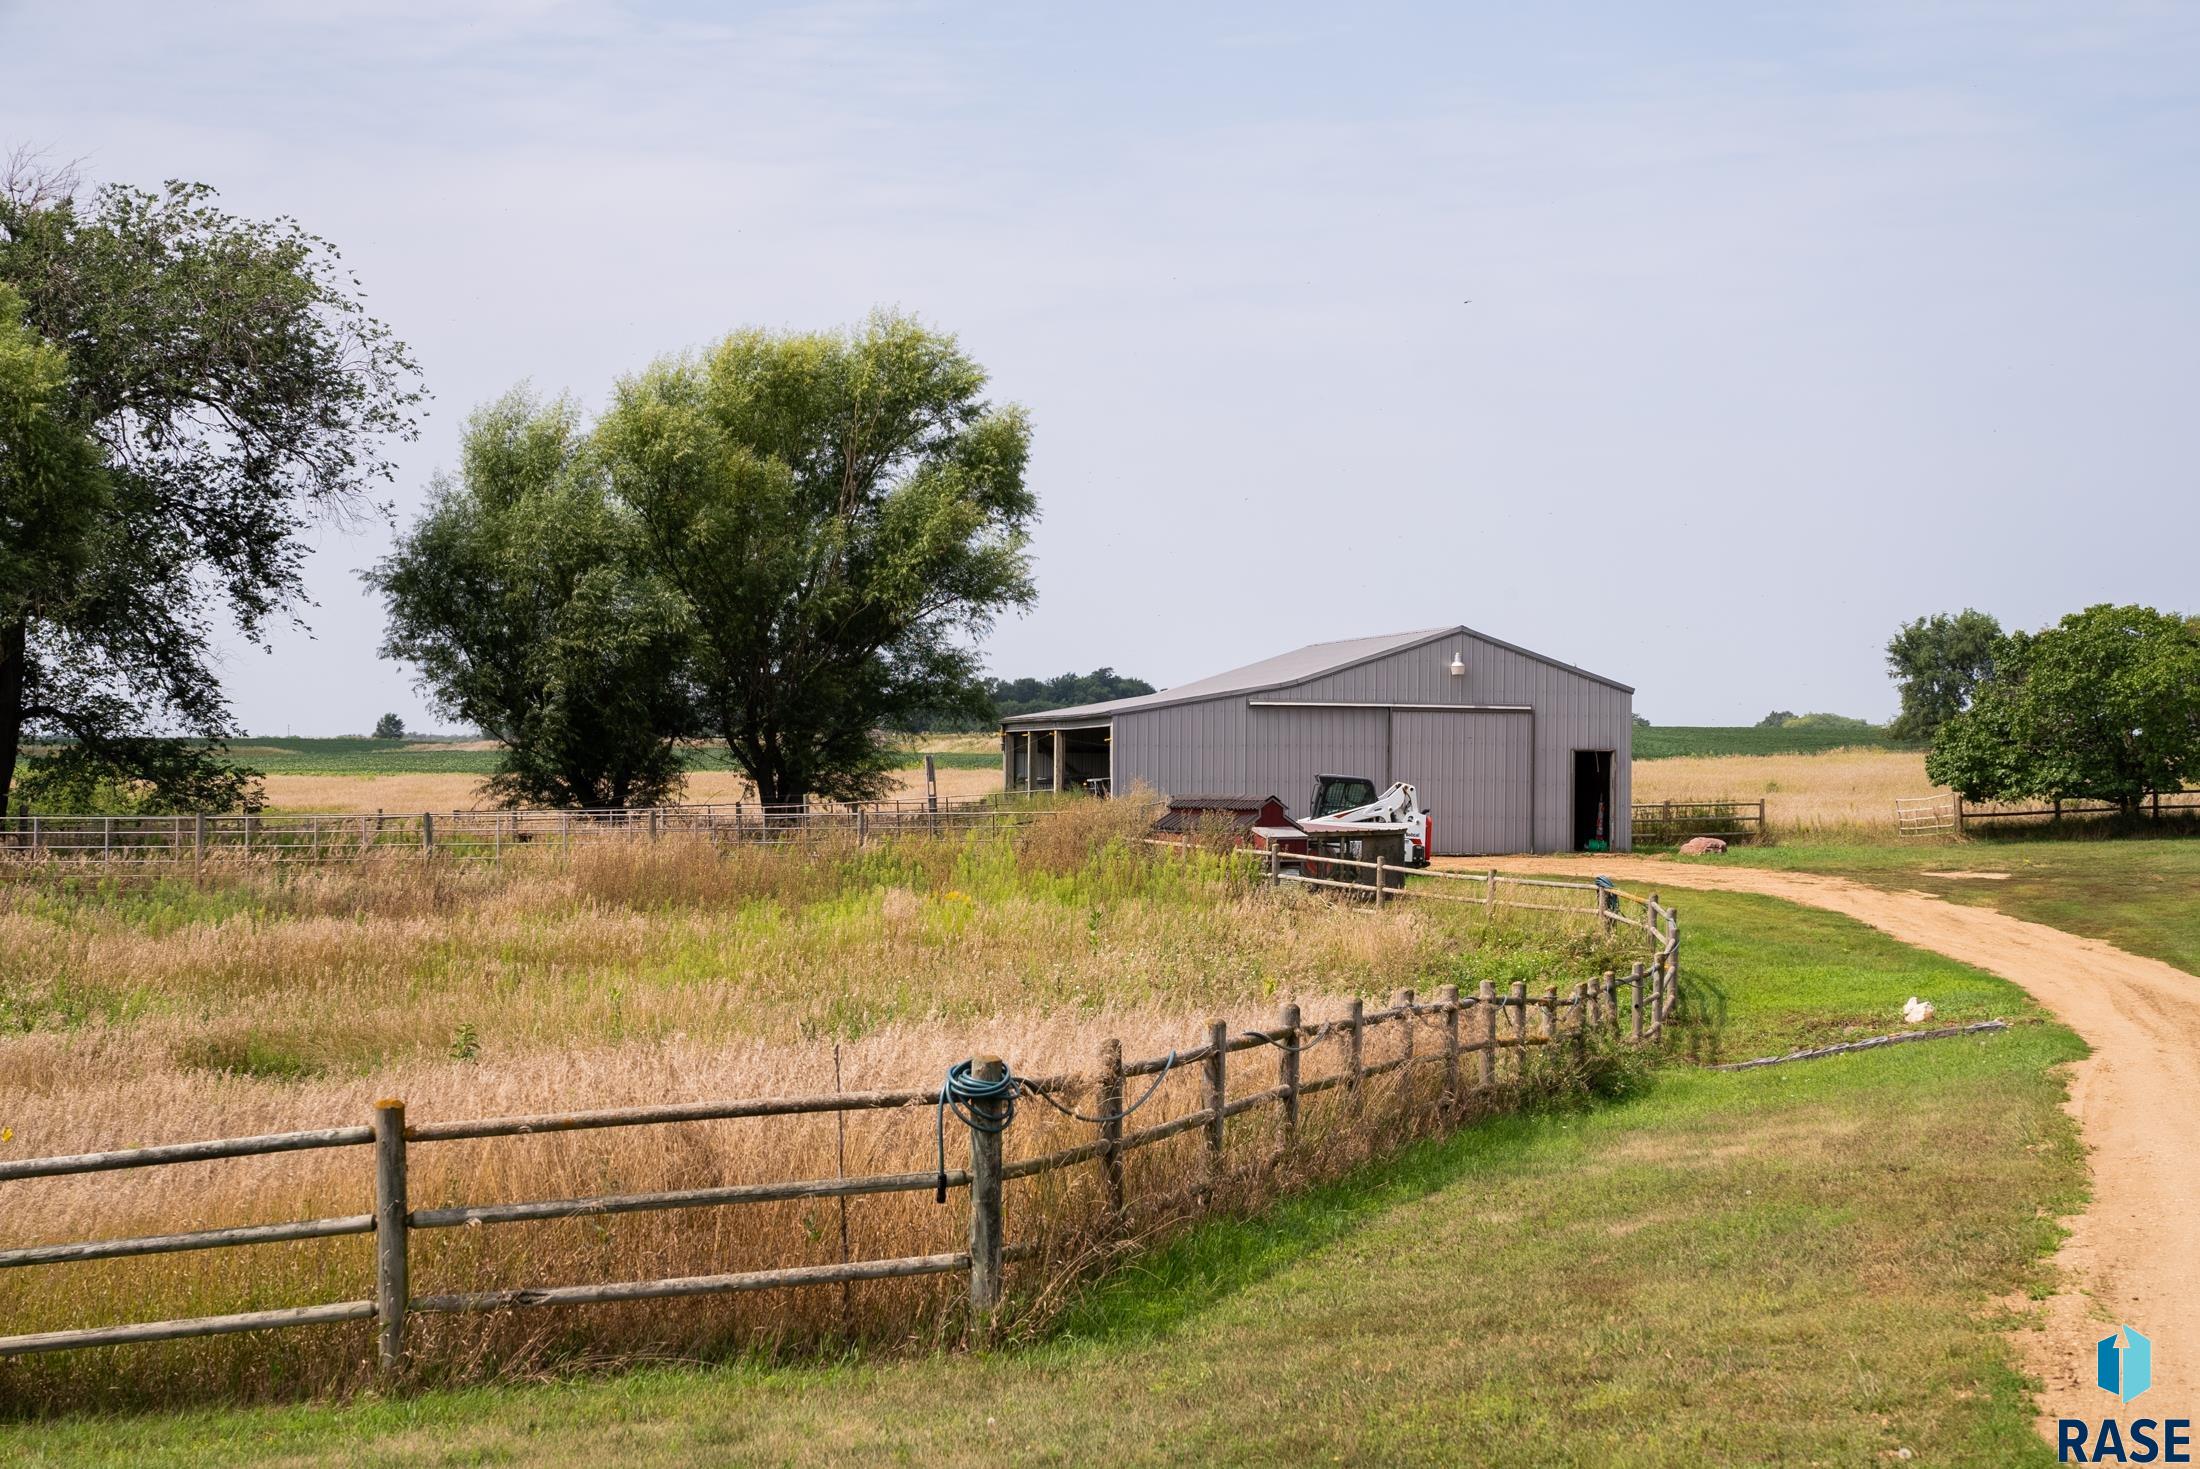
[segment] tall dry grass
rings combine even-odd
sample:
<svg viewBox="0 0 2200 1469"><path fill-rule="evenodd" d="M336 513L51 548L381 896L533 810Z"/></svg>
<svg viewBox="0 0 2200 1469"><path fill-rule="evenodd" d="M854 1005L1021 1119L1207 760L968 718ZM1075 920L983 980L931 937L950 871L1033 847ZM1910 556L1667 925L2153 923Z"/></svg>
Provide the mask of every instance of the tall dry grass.
<svg viewBox="0 0 2200 1469"><path fill-rule="evenodd" d="M1766 756L1681 757L1636 762L1632 768L1633 800L1639 802L1765 799L1768 824L1776 834L1822 833L1847 829L1892 831L1895 798L1933 794L1938 789L1926 778L1922 753L1864 749L1845 749L1822 753Z"/></svg>
<svg viewBox="0 0 2200 1469"><path fill-rule="evenodd" d="M216 865L202 885L12 875L0 892L0 1125L12 1133L0 1156L41 1155L364 1121L375 1097L401 1096L415 1121L688 1099L830 1091L928 1084L973 1049L1000 1052L1024 1073L1086 1072L1109 1035L1135 1057L1198 1042L1210 1014L1261 1025L1288 999L1316 1020L1402 987L1542 976L1560 983L1625 958L1590 929L1483 922L1475 910L1401 904L1375 910L1250 887L1230 864L1134 844L1144 813L1098 802L1014 835L789 851L636 841L469 870L398 857L318 872ZM931 1168L933 1114L910 1111L712 1123L414 1147L414 1208ZM423 1374L454 1381L584 1360L935 1340L958 1323L952 1278L755 1296L416 1320ZM837 1261L844 1253L838 1204L794 1203L416 1233L414 1292L645 1278ZM1328 1175L1421 1124L1428 1113L1378 1091L1363 1114L1324 1098L1290 1169L1275 1169L1272 1113L1232 1122L1232 1175L1209 1181L1196 1134L1132 1157L1133 1217L1103 1231L1092 1166L1013 1184L1009 1233L1047 1251L1018 1274L1019 1299L1039 1300L1117 1242L1168 1227L1211 1182L1217 1207L1250 1206L1295 1180ZM0 1245L119 1236L367 1211L372 1190L366 1149L0 1184ZM369 1292L369 1241L359 1238L0 1272L0 1333L360 1298ZM335 1327L26 1359L0 1373L0 1406L14 1408L340 1391L364 1381L372 1346L365 1327ZM846 1253L858 1258L953 1251L967 1226L959 1195L942 1209L922 1193L850 1201ZM1091 1138L1093 1131L1028 1104L1009 1137L1012 1158ZM1197 1107L1196 1077L1176 1074L1140 1121ZM1235 1057L1242 1086L1270 1084L1273 1052ZM1309 1078L1342 1063L1334 1042L1306 1056ZM1399 1042L1395 1031L1370 1038L1371 1060Z"/></svg>

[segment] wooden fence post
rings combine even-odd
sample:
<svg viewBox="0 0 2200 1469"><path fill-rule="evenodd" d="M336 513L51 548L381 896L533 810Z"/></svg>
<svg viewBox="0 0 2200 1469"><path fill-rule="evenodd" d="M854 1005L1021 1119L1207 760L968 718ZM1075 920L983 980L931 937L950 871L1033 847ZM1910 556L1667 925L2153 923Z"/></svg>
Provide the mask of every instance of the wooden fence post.
<svg viewBox="0 0 2200 1469"><path fill-rule="evenodd" d="M1375 889L1375 905L1378 909L1384 904L1387 881L1384 856L1379 852L1375 859L1374 871Z"/></svg>
<svg viewBox="0 0 2200 1469"><path fill-rule="evenodd" d="M1300 1119L1300 1006L1286 1003L1281 1009L1279 1027L1284 1033L1278 1059L1278 1083L1283 1092L1281 1113L1283 1138L1287 1147L1296 1141Z"/></svg>
<svg viewBox="0 0 2200 1469"><path fill-rule="evenodd" d="M866 809L859 806L856 812L856 834L858 847L866 846L868 838L868 819Z"/></svg>
<svg viewBox="0 0 2200 1469"><path fill-rule="evenodd" d="M1408 987L1395 992L1392 1005L1403 1010L1398 1023L1402 1029L1400 1054L1405 1063L1399 1070L1398 1100L1401 1118L1410 1117L1414 1066L1416 1017L1413 1012L1415 992Z"/></svg>
<svg viewBox="0 0 2200 1469"><path fill-rule="evenodd" d="M1653 959L1651 967L1651 1001L1649 1027L1653 1042L1662 1041L1666 985L1664 955L1662 949Z"/></svg>
<svg viewBox="0 0 2200 1469"><path fill-rule="evenodd" d="M658 841L661 834L661 812L658 808L652 807L649 813L649 837L652 842Z"/></svg>
<svg viewBox="0 0 2200 1469"><path fill-rule="evenodd" d="M409 1292L407 1173L403 1101L386 1098L375 1103L372 1118L375 1154L375 1314L378 1330L378 1362L383 1375L393 1374L402 1367Z"/></svg>
<svg viewBox="0 0 2200 1469"><path fill-rule="evenodd" d="M1102 1042L1100 1057L1100 1083L1098 1099L1102 1140L1108 1145L1101 1157L1105 1195L1111 1216L1120 1216L1125 1209L1124 1170L1119 1147L1124 1129L1123 1107L1124 1083L1122 1044L1118 1038Z"/></svg>
<svg viewBox="0 0 2200 1469"><path fill-rule="evenodd" d="M1667 912L1669 936L1667 974L1669 1011L1678 1005L1681 994L1681 932L1677 908L1669 908Z"/></svg>
<svg viewBox="0 0 2200 1469"><path fill-rule="evenodd" d="M1364 1006L1362 1001L1356 998L1348 1002L1346 1019L1347 1035L1347 1090L1357 1103L1364 1080L1363 1039L1364 1035Z"/></svg>
<svg viewBox="0 0 2200 1469"><path fill-rule="evenodd" d="M1645 1033L1644 1008L1644 979L1645 969L1643 963L1637 959L1633 965L1630 975L1632 1040L1638 1045L1643 1041Z"/></svg>
<svg viewBox="0 0 2200 1469"><path fill-rule="evenodd" d="M1527 1018L1526 987L1524 982L1516 981L1510 988L1510 1003L1512 1007L1515 1045L1515 1081L1524 1081L1527 1068Z"/></svg>
<svg viewBox="0 0 2200 1469"><path fill-rule="evenodd" d="M1440 991L1440 1000L1444 1008L1445 1032L1444 1043L1443 1090L1447 1107L1456 1107L1459 1100L1459 1081L1460 1039L1459 1012L1460 1006L1458 985L1445 985Z"/></svg>
<svg viewBox="0 0 2200 1469"><path fill-rule="evenodd" d="M1480 1012L1481 1028L1479 1083L1485 1089L1495 1087L1495 1073L1497 1033L1497 1014L1496 993L1493 981L1485 979L1479 983L1476 997Z"/></svg>
<svg viewBox="0 0 2200 1469"><path fill-rule="evenodd" d="M199 812L194 815L194 861L203 863L207 848L207 826L205 812Z"/></svg>
<svg viewBox="0 0 2200 1469"><path fill-rule="evenodd" d="M1959 837L1964 834L1965 826L1964 801L1959 791L1953 795L1951 806L1954 830Z"/></svg>
<svg viewBox="0 0 2200 1469"><path fill-rule="evenodd" d="M1226 1062L1229 1031L1226 1021L1216 1018L1209 1025L1209 1053L1204 1062L1205 1105L1211 1114L1205 1126L1209 1179L1219 1178L1223 1170L1226 1094Z"/></svg>
<svg viewBox="0 0 2200 1469"><path fill-rule="evenodd" d="M1577 1059L1586 1059L1588 1027L1587 983L1577 983L1573 988L1572 999L1576 1023L1574 1030L1574 1043Z"/></svg>
<svg viewBox="0 0 2200 1469"><path fill-rule="evenodd" d="M1557 1043L1559 1031L1559 991L1556 985L1549 987L1542 1003L1544 1008L1544 1037L1553 1044Z"/></svg>
<svg viewBox="0 0 2200 1469"><path fill-rule="evenodd" d="M970 1126L971 1166L971 1208L969 1238L971 1307L982 1318L989 1316L998 1303L1002 1292L1003 1213L1003 1138L1000 1126L1003 1103L997 1100L971 1101L966 1105L981 1125ZM999 1056L973 1056L970 1069L974 1081L1000 1082L1007 1070Z"/></svg>
<svg viewBox="0 0 2200 1469"><path fill-rule="evenodd" d="M432 813L423 812L421 817L422 849L423 853L432 855L435 846L434 825L434 817Z"/></svg>

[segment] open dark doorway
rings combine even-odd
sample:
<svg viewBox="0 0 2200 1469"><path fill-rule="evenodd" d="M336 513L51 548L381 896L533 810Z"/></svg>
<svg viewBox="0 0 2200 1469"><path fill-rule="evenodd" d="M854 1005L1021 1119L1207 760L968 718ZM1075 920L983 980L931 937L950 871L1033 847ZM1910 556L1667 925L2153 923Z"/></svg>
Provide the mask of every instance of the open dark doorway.
<svg viewBox="0 0 2200 1469"><path fill-rule="evenodd" d="M1609 850L1613 823L1611 810L1613 751L1573 751L1573 800L1572 847L1576 850Z"/></svg>

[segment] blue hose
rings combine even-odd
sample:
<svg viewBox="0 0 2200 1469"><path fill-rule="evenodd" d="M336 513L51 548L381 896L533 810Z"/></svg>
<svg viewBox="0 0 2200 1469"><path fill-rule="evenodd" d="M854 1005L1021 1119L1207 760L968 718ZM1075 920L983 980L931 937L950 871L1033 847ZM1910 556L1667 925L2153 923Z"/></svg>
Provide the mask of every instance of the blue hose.
<svg viewBox="0 0 2200 1469"><path fill-rule="evenodd" d="M1004 1132L1014 1119L1016 1102L1021 1093L1021 1081L1004 1065L1001 1079L989 1082L975 1077L969 1059L950 1066L942 1084L936 1109L937 1173L935 1203L945 1203L948 1184L944 1143L944 1120L949 1110L974 1131L994 1135ZM975 1104L1000 1103L998 1111L991 1115L978 1111Z"/></svg>

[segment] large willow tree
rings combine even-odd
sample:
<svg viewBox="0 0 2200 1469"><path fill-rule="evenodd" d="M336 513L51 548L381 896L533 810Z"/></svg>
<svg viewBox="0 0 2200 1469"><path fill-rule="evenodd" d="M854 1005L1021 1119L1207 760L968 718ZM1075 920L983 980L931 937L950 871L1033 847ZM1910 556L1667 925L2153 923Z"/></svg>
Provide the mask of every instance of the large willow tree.
<svg viewBox="0 0 2200 1469"><path fill-rule="evenodd" d="M974 643L1002 611L1033 599L1025 542L1037 505L1024 480L1031 433L1023 410L985 398L986 374L952 339L903 316L879 313L855 330L830 333L739 332L700 354L667 359L621 385L585 447L532 471L539 493L562 481L566 498L544 497L542 521L570 528L551 549L526 550L497 523L499 501L466 475L375 574L392 608L390 651L415 663L432 692L506 738L508 768L540 763L548 731L519 716L551 693L547 665L497 684L493 698L470 701L474 671L540 641L540 628L563 625L580 556L629 593L599 602L574 622L653 658L679 639L677 666L653 667L648 658L567 668L557 695L569 709L654 710L619 727L618 759L637 760L686 735L718 736L766 803L875 797L887 787L894 757L882 734L922 711L989 712ZM458 570L489 559L501 566L505 587L533 586L534 596L456 594ZM609 734L593 746L600 761L614 758Z"/></svg>

